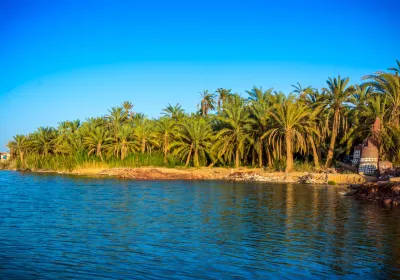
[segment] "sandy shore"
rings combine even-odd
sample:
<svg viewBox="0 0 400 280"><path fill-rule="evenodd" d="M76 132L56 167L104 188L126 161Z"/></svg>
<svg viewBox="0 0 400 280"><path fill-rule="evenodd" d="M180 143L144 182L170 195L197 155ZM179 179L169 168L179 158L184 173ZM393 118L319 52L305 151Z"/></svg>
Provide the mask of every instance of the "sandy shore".
<svg viewBox="0 0 400 280"><path fill-rule="evenodd" d="M283 172L267 172L262 169L257 169L241 168L237 169L227 168L172 168L150 167L142 167L140 168L88 168L76 169L71 172L57 172L59 173L76 175L91 176L113 177L120 178L142 180L219 180L242 181L273 182L299 183L332 184L360 184L371 179L367 177L356 174L328 174L320 173L294 172L287 174ZM37 172L53 172L49 170L38 170Z"/></svg>

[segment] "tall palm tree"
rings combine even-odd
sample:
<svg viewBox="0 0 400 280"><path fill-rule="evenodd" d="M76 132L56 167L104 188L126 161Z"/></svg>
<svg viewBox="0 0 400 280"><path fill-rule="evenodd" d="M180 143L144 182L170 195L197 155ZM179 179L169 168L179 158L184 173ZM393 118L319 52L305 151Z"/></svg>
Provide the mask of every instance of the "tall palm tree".
<svg viewBox="0 0 400 280"><path fill-rule="evenodd" d="M199 167L201 159L204 163L206 160L212 141L213 137L213 133L211 125L203 118L196 117L192 118L189 118L183 121L179 128L180 128L175 141L171 145L172 150L173 148L175 154L184 160L186 158L185 166L189 166L188 165L193 157L194 167Z"/></svg>
<svg viewBox="0 0 400 280"><path fill-rule="evenodd" d="M127 113L129 118L132 118L134 114L134 112L132 110L134 106L131 102L127 101L124 101L122 105L122 106Z"/></svg>
<svg viewBox="0 0 400 280"><path fill-rule="evenodd" d="M104 161L103 155L103 151L107 149L108 144L110 143L113 138L110 137L109 133L110 132L104 128L106 127L98 126L91 130L84 138L84 143L88 150L88 155L94 154L102 160L100 161Z"/></svg>
<svg viewBox="0 0 400 280"><path fill-rule="evenodd" d="M11 154L15 155L19 155L19 156L21 163L22 169L24 166L24 156L25 154L28 150L30 146L30 139L24 135L19 135L19 134L13 137L13 141L10 141L7 145L10 150Z"/></svg>
<svg viewBox="0 0 400 280"><path fill-rule="evenodd" d="M272 93L273 89L271 88L264 91L261 87L259 88L254 86L252 90L246 92L248 93L249 106L251 113L251 118L255 120L251 124L252 126L251 133L254 140L254 147L255 151L258 156L258 163L259 167L263 167L263 156L264 148L267 152L268 160L268 165L271 166L272 165L272 161L269 149L266 145L265 140L262 136L266 131L268 126L269 115L269 111L271 108L271 101L273 100Z"/></svg>
<svg viewBox="0 0 400 280"><path fill-rule="evenodd" d="M231 90L232 89L218 88L216 91L216 92L218 99L217 106L218 104L218 111L220 111L225 101L232 95Z"/></svg>
<svg viewBox="0 0 400 280"><path fill-rule="evenodd" d="M106 116L107 122L108 120L108 125L113 132L113 136L115 140L117 140L118 134L120 128L128 119L128 111L127 111L122 107L114 107L108 112L110 113Z"/></svg>
<svg viewBox="0 0 400 280"><path fill-rule="evenodd" d="M216 118L220 122L221 128L216 136L217 140L213 148L215 152L217 159L221 159L224 158L229 161L234 157L235 167L239 168L240 164L240 160L243 156L246 148L246 144L253 142L250 136L251 126L250 110L245 105L244 100L238 95L236 94L224 105L222 114Z"/></svg>
<svg viewBox="0 0 400 280"><path fill-rule="evenodd" d="M395 74L382 72L376 74L367 76L362 79L371 80L365 84L373 87L377 93L383 94L388 96L388 104L390 108L391 117L391 121L393 122L396 127L399 127L400 121L400 77L399 72L395 72Z"/></svg>
<svg viewBox="0 0 400 280"><path fill-rule="evenodd" d="M346 105L346 103L351 102L351 97L355 90L353 86L348 86L349 78L341 78L339 75L338 78L328 78L327 83L328 87L323 89L329 107L332 112L333 116L331 131L331 137L325 167L330 167L332 166L336 140L339 131L341 119L341 113Z"/></svg>
<svg viewBox="0 0 400 280"><path fill-rule="evenodd" d="M184 116L184 109L182 109L180 104L178 102L177 104L173 106L170 104L168 104L168 106L162 110L162 114L171 118L175 120L178 120Z"/></svg>
<svg viewBox="0 0 400 280"><path fill-rule="evenodd" d="M286 155L286 165L285 172L291 172L294 166L293 153L299 151L304 153L306 150L306 136L312 133L318 134L318 132L315 128L315 118L318 114L319 110L311 111L309 107L305 104L296 100L293 95L289 95L282 104L275 104L273 110L271 110L269 114L274 122L272 126L262 137L268 137L269 142L279 155L282 153L282 147L284 143Z"/></svg>
<svg viewBox="0 0 400 280"><path fill-rule="evenodd" d="M215 94L209 93L208 90L204 90L201 94L201 104L200 102L201 112L202 116L206 116L210 110L215 110Z"/></svg>

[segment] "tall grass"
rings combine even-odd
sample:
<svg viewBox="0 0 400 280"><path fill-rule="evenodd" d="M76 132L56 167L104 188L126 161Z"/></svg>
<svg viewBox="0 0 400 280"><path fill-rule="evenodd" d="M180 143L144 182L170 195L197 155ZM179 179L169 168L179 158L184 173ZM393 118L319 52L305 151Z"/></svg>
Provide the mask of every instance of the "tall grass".
<svg viewBox="0 0 400 280"><path fill-rule="evenodd" d="M11 168L11 161L0 161L0 170L7 170Z"/></svg>
<svg viewBox="0 0 400 280"><path fill-rule="evenodd" d="M123 160L113 157L109 158L102 162L98 157L88 155L84 153L79 153L75 155L53 155L43 156L35 154L26 155L23 167L19 159L16 159L16 167L19 169L41 170L64 171L71 171L75 169L96 168L112 168L116 167L120 168L127 167L142 167L146 166L165 167L172 168L178 166L182 166L183 164L180 160L171 155L166 156L166 162L162 152L155 152L151 154L143 154L139 153L130 155Z"/></svg>

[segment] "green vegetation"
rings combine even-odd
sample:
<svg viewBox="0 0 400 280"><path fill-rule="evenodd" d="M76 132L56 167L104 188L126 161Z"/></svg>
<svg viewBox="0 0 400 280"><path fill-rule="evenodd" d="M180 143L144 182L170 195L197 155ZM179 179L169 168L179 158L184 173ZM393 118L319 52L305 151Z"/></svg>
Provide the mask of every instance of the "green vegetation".
<svg viewBox="0 0 400 280"><path fill-rule="evenodd" d="M379 135L381 158L400 163L400 61L396 67L364 77L362 85L351 85L348 78L328 78L326 87L319 90L309 86L304 88L298 83L292 93L286 94L269 89L265 90L256 87L246 92L246 97L233 92L229 89L219 88L213 93L205 90L200 95L197 113L186 113L179 104L167 106L161 113L162 117L155 119L149 119L143 114L132 111L133 104L125 101L121 106L112 108L105 117L90 118L82 123L78 120L61 122L57 128L49 127L41 127L29 135L17 135L8 144L14 165L20 168L62 170L90 167L191 166L198 167L203 166L260 167L266 170L307 171L331 166L350 152L352 146L361 143L364 138L371 134L371 126L378 117L383 125Z"/></svg>

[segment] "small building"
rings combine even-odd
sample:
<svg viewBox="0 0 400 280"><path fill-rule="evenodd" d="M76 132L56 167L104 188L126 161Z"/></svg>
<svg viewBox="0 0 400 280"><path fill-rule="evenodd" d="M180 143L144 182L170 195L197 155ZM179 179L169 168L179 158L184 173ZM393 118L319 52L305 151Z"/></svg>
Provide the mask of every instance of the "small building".
<svg viewBox="0 0 400 280"><path fill-rule="evenodd" d="M351 160L352 165L357 166L360 162L362 149L362 145L358 145L354 147L353 155L352 162Z"/></svg>
<svg viewBox="0 0 400 280"><path fill-rule="evenodd" d="M374 138L370 137L366 139L362 145L361 157L360 160L358 170L359 173L362 173L367 175L371 175L375 174L376 170L378 169L379 153L378 147L378 143Z"/></svg>
<svg viewBox="0 0 400 280"><path fill-rule="evenodd" d="M4 152L0 152L0 161L3 161L10 160L11 155L9 154L11 153Z"/></svg>
<svg viewBox="0 0 400 280"><path fill-rule="evenodd" d="M353 165L358 167L358 172L362 174L369 175L375 175L377 170L381 170L379 171L390 169L393 167L391 163L386 161L379 161L379 136L381 125L380 119L377 117L374 123L371 128L372 135L364 140L362 144L354 147L353 157L352 162Z"/></svg>

